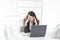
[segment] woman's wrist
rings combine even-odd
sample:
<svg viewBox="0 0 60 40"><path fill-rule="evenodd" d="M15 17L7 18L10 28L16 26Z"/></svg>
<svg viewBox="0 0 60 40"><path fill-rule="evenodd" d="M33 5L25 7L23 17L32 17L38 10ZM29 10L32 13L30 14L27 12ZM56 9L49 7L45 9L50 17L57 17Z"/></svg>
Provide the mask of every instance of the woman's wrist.
<svg viewBox="0 0 60 40"><path fill-rule="evenodd" d="M35 25L37 25L37 22L35 22Z"/></svg>

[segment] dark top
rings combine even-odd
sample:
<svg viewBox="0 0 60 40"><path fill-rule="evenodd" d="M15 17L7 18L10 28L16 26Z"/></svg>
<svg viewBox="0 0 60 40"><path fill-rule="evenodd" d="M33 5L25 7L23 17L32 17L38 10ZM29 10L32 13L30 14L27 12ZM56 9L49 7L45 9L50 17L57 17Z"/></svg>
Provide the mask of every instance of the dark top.
<svg viewBox="0 0 60 40"><path fill-rule="evenodd" d="M24 31L25 33L29 33L30 31L30 27L29 23L31 22L27 22L27 26L25 26ZM39 25L39 21L37 21L37 25ZM35 25L34 21L33 24L34 25Z"/></svg>

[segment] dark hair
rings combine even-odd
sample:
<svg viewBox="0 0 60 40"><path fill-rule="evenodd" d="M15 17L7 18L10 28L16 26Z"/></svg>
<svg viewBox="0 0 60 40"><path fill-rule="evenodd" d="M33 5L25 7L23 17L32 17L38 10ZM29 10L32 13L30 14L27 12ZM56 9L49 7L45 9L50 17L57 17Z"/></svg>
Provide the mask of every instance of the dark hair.
<svg viewBox="0 0 60 40"><path fill-rule="evenodd" d="M28 12L28 15L32 16L36 18L36 16L34 12L33 11L29 11L31 12Z"/></svg>
<svg viewBox="0 0 60 40"><path fill-rule="evenodd" d="M39 24L39 20L37 19L36 14L32 11L29 11L27 16L26 17L25 19L24 17L24 25L25 23L25 22L28 17L28 15L35 17L36 21L37 20L37 24Z"/></svg>

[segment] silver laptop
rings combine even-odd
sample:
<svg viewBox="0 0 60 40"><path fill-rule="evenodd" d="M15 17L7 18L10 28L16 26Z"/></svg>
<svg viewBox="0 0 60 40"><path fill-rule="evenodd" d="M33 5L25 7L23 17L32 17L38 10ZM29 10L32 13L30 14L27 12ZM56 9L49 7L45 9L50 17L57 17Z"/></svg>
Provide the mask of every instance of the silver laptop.
<svg viewBox="0 0 60 40"><path fill-rule="evenodd" d="M47 25L32 25L31 30L30 37L44 37L46 33L46 29Z"/></svg>

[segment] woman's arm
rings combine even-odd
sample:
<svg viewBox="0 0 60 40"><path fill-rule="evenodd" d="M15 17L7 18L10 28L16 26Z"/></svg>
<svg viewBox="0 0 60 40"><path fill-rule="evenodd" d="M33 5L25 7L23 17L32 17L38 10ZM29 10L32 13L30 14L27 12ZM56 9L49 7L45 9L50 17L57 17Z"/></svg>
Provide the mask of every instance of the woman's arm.
<svg viewBox="0 0 60 40"><path fill-rule="evenodd" d="M35 17L34 20L35 25L39 25L39 19L38 21Z"/></svg>
<svg viewBox="0 0 60 40"><path fill-rule="evenodd" d="M29 22L28 18L26 19L24 19L24 24L26 27L28 22Z"/></svg>

